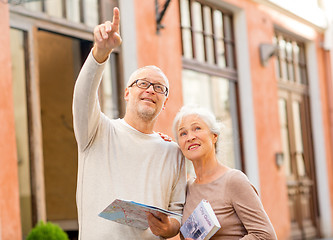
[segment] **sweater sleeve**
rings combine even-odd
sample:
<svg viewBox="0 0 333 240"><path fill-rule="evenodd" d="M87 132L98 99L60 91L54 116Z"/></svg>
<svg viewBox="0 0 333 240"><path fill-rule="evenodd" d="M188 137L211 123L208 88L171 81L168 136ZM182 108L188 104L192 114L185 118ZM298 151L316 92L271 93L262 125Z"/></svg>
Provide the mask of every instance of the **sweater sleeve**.
<svg viewBox="0 0 333 240"><path fill-rule="evenodd" d="M170 201L168 210L182 214L184 205L185 204L186 190L186 167L185 160L184 156L180 153L179 154L179 158L178 165L177 170L178 168L178 173L173 185L173 187ZM179 217L173 216L173 218L177 219L181 225L181 217Z"/></svg>
<svg viewBox="0 0 333 240"><path fill-rule="evenodd" d="M229 180L228 184L228 188L229 196L232 200L233 206L239 218L246 229L248 234L240 239L244 240L253 240L257 239L270 240L276 240L277 238L273 227L265 211L260 199L255 190L244 173L237 171L235 175L234 173Z"/></svg>
<svg viewBox="0 0 333 240"><path fill-rule="evenodd" d="M78 146L79 151L84 151L93 139L98 127L100 121L101 115L101 111L98 98L98 88L101 81L102 76L106 61L101 64L97 63L93 56L91 51L86 60L80 72L75 84L73 98L73 119L74 131Z"/></svg>

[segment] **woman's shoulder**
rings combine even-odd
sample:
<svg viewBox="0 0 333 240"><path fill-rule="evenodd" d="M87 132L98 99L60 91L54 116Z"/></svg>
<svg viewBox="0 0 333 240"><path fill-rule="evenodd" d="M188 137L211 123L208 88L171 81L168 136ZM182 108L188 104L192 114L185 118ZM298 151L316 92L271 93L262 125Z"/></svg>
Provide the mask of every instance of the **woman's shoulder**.
<svg viewBox="0 0 333 240"><path fill-rule="evenodd" d="M245 183L247 184L251 184L247 176L241 171L237 169L230 169L230 170L226 172L225 177L226 177L225 180L230 188L235 187L239 188L239 186Z"/></svg>
<svg viewBox="0 0 333 240"><path fill-rule="evenodd" d="M256 189L250 181L246 175L246 174L239 170L235 169L231 169L227 174L228 174L228 185L229 189L245 191L247 189L251 189L251 191L254 190L254 191L258 196L258 193Z"/></svg>
<svg viewBox="0 0 333 240"><path fill-rule="evenodd" d="M239 180L248 180L248 178L241 170L235 169L231 169L226 172L226 176L230 179Z"/></svg>

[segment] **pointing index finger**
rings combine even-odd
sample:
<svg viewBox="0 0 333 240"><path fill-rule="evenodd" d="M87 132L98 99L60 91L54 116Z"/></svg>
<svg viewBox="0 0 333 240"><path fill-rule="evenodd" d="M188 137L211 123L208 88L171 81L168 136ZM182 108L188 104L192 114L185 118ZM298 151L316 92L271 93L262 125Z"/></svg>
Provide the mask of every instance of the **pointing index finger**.
<svg viewBox="0 0 333 240"><path fill-rule="evenodd" d="M117 32L119 31L120 16L120 12L118 8L116 6L113 11L113 30Z"/></svg>

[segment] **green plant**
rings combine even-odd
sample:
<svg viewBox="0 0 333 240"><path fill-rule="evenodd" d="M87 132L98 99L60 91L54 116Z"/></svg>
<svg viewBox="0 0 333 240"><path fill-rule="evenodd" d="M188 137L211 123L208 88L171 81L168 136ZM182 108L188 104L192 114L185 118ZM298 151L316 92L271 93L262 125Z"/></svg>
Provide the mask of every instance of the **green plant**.
<svg viewBox="0 0 333 240"><path fill-rule="evenodd" d="M46 222L40 221L30 232L27 237L26 240L69 240L68 235L57 225L50 222L44 223Z"/></svg>

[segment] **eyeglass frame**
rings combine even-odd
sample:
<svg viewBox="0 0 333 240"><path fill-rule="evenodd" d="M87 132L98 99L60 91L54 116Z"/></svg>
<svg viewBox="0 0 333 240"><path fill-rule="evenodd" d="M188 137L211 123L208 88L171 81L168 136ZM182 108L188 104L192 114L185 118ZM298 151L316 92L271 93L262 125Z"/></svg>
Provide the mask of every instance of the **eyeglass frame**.
<svg viewBox="0 0 333 240"><path fill-rule="evenodd" d="M137 87L141 89L147 89L151 86L153 86L154 93L155 92L161 94L165 94L163 95L168 96L168 87L160 83L152 83L144 79L137 79L127 87L133 87L133 86L135 83ZM157 92L155 89L155 85L160 85L165 87L167 89L163 92ZM144 81L148 83L149 83L147 87L146 88L140 87L139 86L137 83L139 80Z"/></svg>

